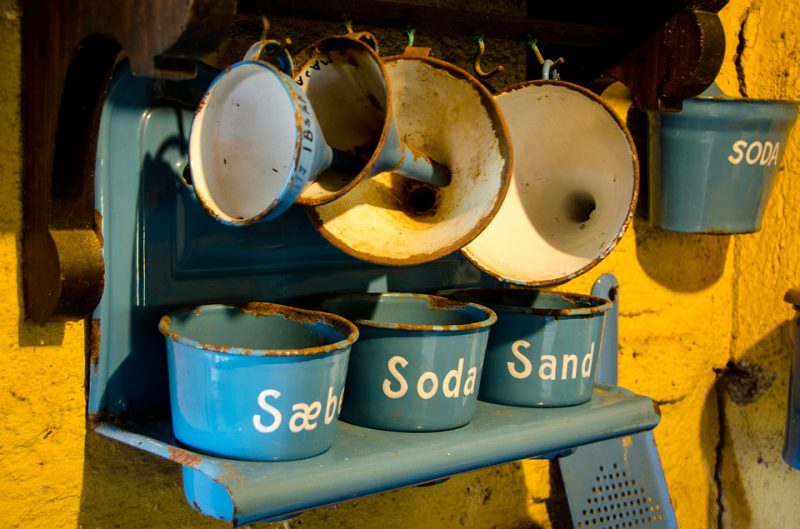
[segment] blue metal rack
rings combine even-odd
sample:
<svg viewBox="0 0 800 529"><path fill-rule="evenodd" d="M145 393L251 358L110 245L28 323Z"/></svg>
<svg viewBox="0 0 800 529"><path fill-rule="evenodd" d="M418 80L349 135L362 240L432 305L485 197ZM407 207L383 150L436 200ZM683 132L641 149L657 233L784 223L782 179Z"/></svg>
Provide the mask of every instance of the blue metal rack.
<svg viewBox="0 0 800 529"><path fill-rule="evenodd" d="M406 433L376 431L339 422L334 447L320 456L302 461L265 463L224 460L181 448L171 435L165 348L156 324L163 314L175 308L211 302L277 300L332 291L430 291L446 288L493 284L456 253L422 266L389 268L358 261L328 244L315 230L301 209L294 208L276 220L242 228L222 226L204 212L186 179L188 137L194 109L216 72L204 67L195 81L156 81L132 76L127 65L122 64L109 88L100 125L95 180L95 203L102 220L105 284L103 298L94 313L89 402L90 422L98 433L183 464L188 483L195 479L205 490L186 488L187 498L201 511L239 524L289 514L351 498L420 483L503 462L551 454L591 442L653 428L660 418L651 400L608 385L597 388L590 403L570 408L526 409L479 403L476 417L468 426L448 432Z"/></svg>

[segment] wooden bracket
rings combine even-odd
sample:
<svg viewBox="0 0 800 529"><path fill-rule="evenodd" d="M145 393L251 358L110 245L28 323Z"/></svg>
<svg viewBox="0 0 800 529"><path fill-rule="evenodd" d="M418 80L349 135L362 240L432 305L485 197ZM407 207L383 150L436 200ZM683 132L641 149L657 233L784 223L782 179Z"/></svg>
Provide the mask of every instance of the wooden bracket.
<svg viewBox="0 0 800 529"><path fill-rule="evenodd" d="M687 9L676 14L640 45L632 50L621 60L605 72L606 76L623 82L630 90L637 107L643 110L657 110L676 111L681 109L683 100L698 95L713 82L722 64L725 48L725 38L721 21L716 13L701 10Z"/></svg>
<svg viewBox="0 0 800 529"><path fill-rule="evenodd" d="M23 192L22 271L25 316L34 321L81 318L89 314L101 297L103 286L102 242L94 206L94 174L97 133L104 92L120 53L126 52L135 75L169 78L190 78L195 76L197 59L214 50L223 39L235 13L236 0L25 0L22 5L22 88Z"/></svg>

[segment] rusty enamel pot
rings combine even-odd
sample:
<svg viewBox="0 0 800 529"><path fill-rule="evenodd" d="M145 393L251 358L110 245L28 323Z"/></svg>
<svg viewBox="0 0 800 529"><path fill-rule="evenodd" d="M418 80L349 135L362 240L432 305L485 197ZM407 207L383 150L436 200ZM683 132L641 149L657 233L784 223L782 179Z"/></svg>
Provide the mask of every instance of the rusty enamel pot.
<svg viewBox="0 0 800 529"><path fill-rule="evenodd" d="M328 204L309 209L309 215L323 236L344 252L364 260L387 265L411 265L431 261L457 250L475 238L494 217L507 191L511 173L512 148L505 122L492 96L474 77L456 66L408 49L405 55L386 58L384 62L392 90L397 131L406 144L445 165L451 175L450 183L442 188L409 180L390 170L360 182L340 198Z"/></svg>
<svg viewBox="0 0 800 529"><path fill-rule="evenodd" d="M316 180L305 188L296 202L309 206L325 204L348 192L364 179L389 170L406 177L439 186L449 183L449 172L445 167L428 157L426 153L401 140L392 114L393 96L384 65L377 53L367 42L377 45L370 33L352 33L342 36L328 37L316 43L297 56L298 67L295 72L295 79L310 101L327 144L334 149L334 153L345 153L317 176Z"/></svg>
<svg viewBox="0 0 800 529"><path fill-rule="evenodd" d="M357 328L350 322L336 315L268 303L249 303L240 306L206 305L189 310L176 311L162 318L158 327L166 339L173 433L181 443L209 454L236 459L270 461L303 459L322 453L332 446L351 346L358 337Z"/></svg>
<svg viewBox="0 0 800 529"><path fill-rule="evenodd" d="M463 254L480 269L502 281L519 285L538 286L560 284L586 272L600 262L618 243L632 219L638 192L639 170L637 154L629 131L610 107L597 96L582 87L561 81L532 81L509 87L495 97L507 120L514 146L514 172L508 193L496 216L484 231L463 250Z"/></svg>
<svg viewBox="0 0 800 529"><path fill-rule="evenodd" d="M351 355L341 416L346 421L371 428L399 431L436 431L453 429L468 424L475 411L481 373L490 328L497 318L493 311L477 304L449 300L439 296L404 293L384 293L380 294L344 294L326 299L321 303L321 308L353 321L360 331L360 341L354 344Z"/></svg>

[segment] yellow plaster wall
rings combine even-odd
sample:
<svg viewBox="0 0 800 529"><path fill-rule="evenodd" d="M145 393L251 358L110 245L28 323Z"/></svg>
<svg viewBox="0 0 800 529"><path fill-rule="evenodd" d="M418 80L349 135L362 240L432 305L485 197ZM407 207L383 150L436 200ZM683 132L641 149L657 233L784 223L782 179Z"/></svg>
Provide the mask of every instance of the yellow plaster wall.
<svg viewBox="0 0 800 529"><path fill-rule="evenodd" d="M780 300L787 287L800 284L800 184L798 177L800 133L794 133L760 234L739 236L696 236L665 233L638 219L613 254L594 271L564 287L585 292L598 274L612 270L622 279L620 385L652 396L661 404L663 419L655 434L681 528L719 527L746 528L800 527L800 472L790 470L780 459L789 360L792 349L787 323L793 311ZM0 0L0 168L0 301L5 308L0 327L0 469L0 526L27 528L218 528L226 525L195 515L183 502L177 467L84 431L83 324L34 326L19 318L18 255L20 220L19 9L13 0ZM548 463L527 461L459 476L440 486L405 490L346 503L336 509L311 512L277 526L325 528L561 527L564 504ZM723 90L734 95L744 89L750 97L800 99L800 4L778 0L734 0L722 12L728 42L725 64L718 80ZM753 404L735 404L718 382L714 369L723 367L730 359L755 363L776 376L771 386Z"/></svg>

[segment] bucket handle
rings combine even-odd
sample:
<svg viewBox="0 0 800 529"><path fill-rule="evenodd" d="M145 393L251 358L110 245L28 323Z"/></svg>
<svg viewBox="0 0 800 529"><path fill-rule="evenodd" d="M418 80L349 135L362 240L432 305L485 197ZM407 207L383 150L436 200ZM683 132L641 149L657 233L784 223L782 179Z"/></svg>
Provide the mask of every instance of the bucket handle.
<svg viewBox="0 0 800 529"><path fill-rule="evenodd" d="M273 60L281 71L287 75L292 76L293 72L293 61L291 56L286 48L286 44L274 39L262 39L252 45L245 54L244 60L266 62L270 63L272 62L261 58L262 53L266 53L267 57Z"/></svg>
<svg viewBox="0 0 800 529"><path fill-rule="evenodd" d="M379 45L376 37L370 32L366 31L354 32L352 28L352 21L348 20L343 23L347 31L346 36L358 40L366 44L376 52L374 53L379 53Z"/></svg>

